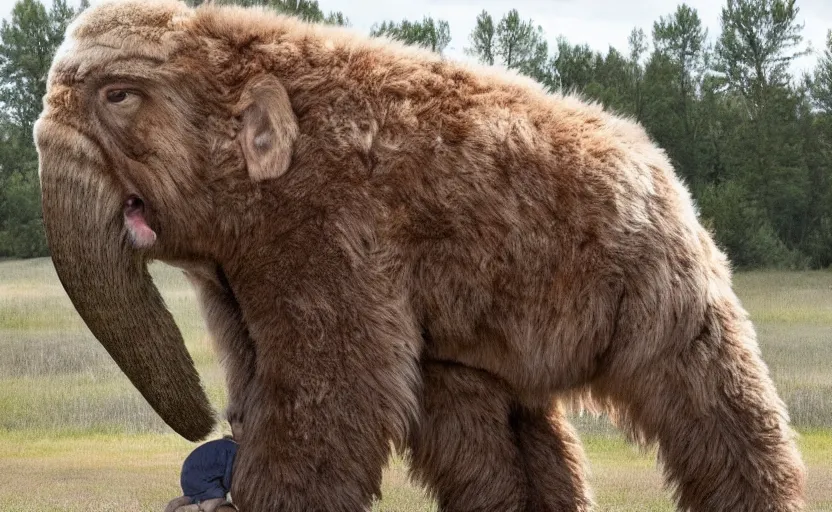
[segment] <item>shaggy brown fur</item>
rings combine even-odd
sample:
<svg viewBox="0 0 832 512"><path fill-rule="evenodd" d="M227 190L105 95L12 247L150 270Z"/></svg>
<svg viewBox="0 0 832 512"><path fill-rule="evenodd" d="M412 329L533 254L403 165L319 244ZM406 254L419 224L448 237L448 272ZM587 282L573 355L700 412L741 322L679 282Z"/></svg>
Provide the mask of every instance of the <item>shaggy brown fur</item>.
<svg viewBox="0 0 832 512"><path fill-rule="evenodd" d="M165 313L143 268L150 258L183 266L200 290L207 321L226 364L232 409L245 423L231 494L244 511L347 511L366 509L378 490L391 442L412 448L414 474L433 491L444 510L585 510L590 507L577 440L553 400L579 390L610 409L637 441L658 443L662 462L682 510L795 511L803 507L804 471L781 403L759 355L754 332L731 287L727 262L698 221L690 198L665 157L639 126L568 96L546 95L533 83L492 70L467 67L385 41L366 39L343 29L310 26L258 10L209 6L190 11L181 4L132 2L94 7L73 24L51 70L44 112L37 125L46 223L58 273L87 323L166 421L191 440L206 435L212 420L201 408L181 419L189 401L205 404L199 385L175 379L191 371L174 327L154 324ZM102 273L101 286L90 285L89 265Z"/></svg>
<svg viewBox="0 0 832 512"><path fill-rule="evenodd" d="M590 511L591 502L583 471L583 454L574 433L557 408L532 410L519 403L509 387L486 372L447 362L427 361L423 365L424 400L420 426L413 431L410 447L412 451L411 466L414 476L434 494L442 511L472 510L518 512L533 511Z"/></svg>

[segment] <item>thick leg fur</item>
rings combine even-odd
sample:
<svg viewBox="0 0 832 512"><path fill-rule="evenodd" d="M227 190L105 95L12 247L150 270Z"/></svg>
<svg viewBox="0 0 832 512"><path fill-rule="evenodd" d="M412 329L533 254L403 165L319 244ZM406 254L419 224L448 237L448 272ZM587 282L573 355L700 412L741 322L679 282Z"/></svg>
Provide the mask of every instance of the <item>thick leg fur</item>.
<svg viewBox="0 0 832 512"><path fill-rule="evenodd" d="M420 426L411 436L411 464L413 476L429 488L443 512L481 511L521 512L584 511L590 509L591 502L583 473L583 453L572 430L558 410L532 411L519 405L503 382L484 372L455 364L435 362L423 363L424 409Z"/></svg>
<svg viewBox="0 0 832 512"><path fill-rule="evenodd" d="M366 260L351 259L340 234L325 231L333 224L309 223L293 231L274 243L274 251L250 251L251 259L226 269L230 285L244 314L256 356L254 373L241 404L244 416L244 426L235 462L231 494L241 510L248 512L270 511L293 512L351 512L370 509L373 498L380 494L381 476L391 451L391 441L402 444L417 411L419 333L401 298L396 297L387 278ZM317 240L317 245L301 258L291 252L299 244Z"/></svg>
<svg viewBox="0 0 832 512"><path fill-rule="evenodd" d="M240 404L255 370L255 356L254 347L238 305L223 270L216 265L191 265L184 266L185 274L198 293L202 314L221 364L224 369L228 392L228 404L226 416L229 421L242 421Z"/></svg>
<svg viewBox="0 0 832 512"><path fill-rule="evenodd" d="M795 512L803 509L804 469L792 438L784 406L778 397L758 352L753 329L732 293L724 291L709 295L698 335L685 344L675 340L671 347L650 361L645 361L636 379L619 375L595 386L619 408L621 423L641 442L658 442L659 454L667 479L673 487L680 510L693 512L720 511L743 512Z"/></svg>

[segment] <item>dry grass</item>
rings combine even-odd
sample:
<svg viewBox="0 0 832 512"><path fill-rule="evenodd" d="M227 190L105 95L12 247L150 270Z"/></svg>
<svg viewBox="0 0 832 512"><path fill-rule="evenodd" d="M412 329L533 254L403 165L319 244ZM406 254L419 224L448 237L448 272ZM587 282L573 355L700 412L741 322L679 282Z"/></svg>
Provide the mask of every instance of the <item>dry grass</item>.
<svg viewBox="0 0 832 512"><path fill-rule="evenodd" d="M115 435L111 434L54 434L23 431L0 433L0 459L5 469L0 494L0 510L6 511L161 511L166 501L178 494L178 470L183 459L192 448L191 444L172 434ZM586 448L592 465L591 482L597 493L598 510L614 512L671 512L673 508L655 466L653 453L641 453L619 439L585 435ZM800 445L809 466L809 497L814 511L832 511L832 436L827 432L807 432L801 437ZM385 472L383 488L384 500L375 507L378 512L432 512L436 510L423 491L408 482L406 468L401 460L395 458Z"/></svg>
<svg viewBox="0 0 832 512"><path fill-rule="evenodd" d="M0 394L0 456L5 472L0 489L0 511L68 511L161 510L166 501L178 494L178 467L193 445L172 434L129 383L79 319L59 283L48 259L0 262ZM760 272L738 274L736 286L758 329L763 354L788 405L794 421L802 433L801 448L810 469L809 486L812 511L832 510L832 371L832 272L792 273ZM652 452L643 454L623 442L605 421L576 419L591 465L591 479L601 511L673 511ZM215 406L220 410L226 401L222 378L189 289L177 271L158 264L151 271L179 325ZM395 458L384 475L384 499L376 508L380 511L434 511L423 491L408 483L405 463Z"/></svg>
<svg viewBox="0 0 832 512"><path fill-rule="evenodd" d="M173 434L110 435L106 434L60 435L0 432L0 457L6 469L0 489L0 511L27 511L161 511L168 500L180 494L178 469L193 445ZM397 459L392 461L385 474L383 492L386 500L376 508L386 511L432 511L422 490L408 484L404 464Z"/></svg>
<svg viewBox="0 0 832 512"><path fill-rule="evenodd" d="M788 405L793 422L803 428L832 428L832 327L832 272L822 272L763 272L743 273L736 276L735 282L744 305L751 314L759 336L762 352L780 392Z"/></svg>

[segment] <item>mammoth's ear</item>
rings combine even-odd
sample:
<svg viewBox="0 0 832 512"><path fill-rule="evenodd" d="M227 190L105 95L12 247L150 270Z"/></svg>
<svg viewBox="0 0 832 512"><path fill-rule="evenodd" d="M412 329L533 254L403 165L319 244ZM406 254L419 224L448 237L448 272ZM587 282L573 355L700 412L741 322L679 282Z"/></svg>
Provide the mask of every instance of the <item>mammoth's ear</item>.
<svg viewBox="0 0 832 512"><path fill-rule="evenodd" d="M243 123L239 136L249 175L255 181L279 177L288 169L291 161L293 147L299 131L298 125L286 91L275 76L266 75L252 79L243 92L238 109Z"/></svg>

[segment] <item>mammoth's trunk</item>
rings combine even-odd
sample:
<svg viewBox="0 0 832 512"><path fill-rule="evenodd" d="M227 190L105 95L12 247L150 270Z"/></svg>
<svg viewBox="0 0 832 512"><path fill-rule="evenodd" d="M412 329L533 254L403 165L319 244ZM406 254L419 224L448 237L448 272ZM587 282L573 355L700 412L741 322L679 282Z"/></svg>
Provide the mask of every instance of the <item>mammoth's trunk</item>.
<svg viewBox="0 0 832 512"><path fill-rule="evenodd" d="M186 349L181 335L147 270L145 260L128 245L123 234L122 208L123 194L104 170L103 162L97 161L97 149L79 134L53 124L40 123L37 130L43 200L43 213L48 241L57 273L74 306L97 339L101 342L124 373L166 423L191 442L205 438L213 428L214 416L191 358Z"/></svg>

